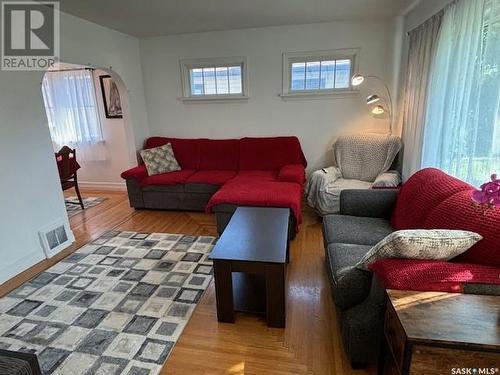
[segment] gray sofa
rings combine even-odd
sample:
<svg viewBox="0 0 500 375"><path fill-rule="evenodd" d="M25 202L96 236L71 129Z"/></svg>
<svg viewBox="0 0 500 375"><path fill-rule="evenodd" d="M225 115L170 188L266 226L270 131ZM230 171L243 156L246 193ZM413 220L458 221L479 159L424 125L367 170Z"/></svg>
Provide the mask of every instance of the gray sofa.
<svg viewBox="0 0 500 375"><path fill-rule="evenodd" d="M375 244L394 231L389 221L393 213L399 190L371 190L345 190L340 193L340 213L328 215L323 218L323 230L327 269L331 284L332 293L341 329L344 347L353 368L363 367L369 363L376 363L381 342L385 307L385 289L381 281L373 273L353 267ZM462 293L500 295L500 285L494 284L464 283L462 287ZM430 184L443 183L443 180L429 179ZM436 193L425 195L429 199L435 198ZM450 229L468 229L459 227L450 227ZM414 213L405 209L408 216ZM486 231L479 233L484 236L488 235ZM445 198L441 197L438 204Z"/></svg>
<svg viewBox="0 0 500 375"><path fill-rule="evenodd" d="M328 275L330 279L333 298L335 303L342 333L344 347L353 368L359 368L364 366L368 363L375 363L377 358L383 324L383 314L385 306L385 290L379 280L374 278L372 273L357 269L353 267L371 247L393 231L389 221L390 216L397 197L397 190L343 190L340 196L340 213L328 215L323 218L323 233Z"/></svg>
<svg viewBox="0 0 500 375"><path fill-rule="evenodd" d="M172 210L195 211L204 211L211 197L221 187L214 185L196 183L198 184L156 185L141 188L138 181L134 179L126 179L126 182L130 206L139 209L145 208L150 209ZM214 206L212 210L215 215L218 235L221 235L239 205L233 204L220 204ZM296 238L296 221L292 212L290 212L289 235L290 241Z"/></svg>

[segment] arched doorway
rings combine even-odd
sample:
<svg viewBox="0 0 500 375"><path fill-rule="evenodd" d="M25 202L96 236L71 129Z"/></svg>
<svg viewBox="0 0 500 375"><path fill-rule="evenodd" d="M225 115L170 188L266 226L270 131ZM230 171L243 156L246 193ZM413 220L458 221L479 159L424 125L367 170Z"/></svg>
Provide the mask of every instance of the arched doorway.
<svg viewBox="0 0 500 375"><path fill-rule="evenodd" d="M124 190L124 186L120 173L136 162L135 143L130 119L128 90L119 74L110 68L91 67L86 65L60 62L46 70L42 83L42 91L48 122L55 152L65 145L77 150L78 162L81 167L78 172L79 187L101 190Z"/></svg>

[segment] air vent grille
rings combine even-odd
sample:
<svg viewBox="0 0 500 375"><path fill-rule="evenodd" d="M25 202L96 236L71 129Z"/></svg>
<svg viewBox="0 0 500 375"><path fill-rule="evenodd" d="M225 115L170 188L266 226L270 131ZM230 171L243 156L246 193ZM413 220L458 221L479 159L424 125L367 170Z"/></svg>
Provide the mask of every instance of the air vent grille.
<svg viewBox="0 0 500 375"><path fill-rule="evenodd" d="M57 223L40 230L39 235L43 248L47 258L51 257L66 247L69 246L74 239L72 234L68 227L63 223Z"/></svg>
<svg viewBox="0 0 500 375"><path fill-rule="evenodd" d="M46 233L46 236L49 247L52 250L62 244L68 241L68 238L65 229L66 228L62 225Z"/></svg>

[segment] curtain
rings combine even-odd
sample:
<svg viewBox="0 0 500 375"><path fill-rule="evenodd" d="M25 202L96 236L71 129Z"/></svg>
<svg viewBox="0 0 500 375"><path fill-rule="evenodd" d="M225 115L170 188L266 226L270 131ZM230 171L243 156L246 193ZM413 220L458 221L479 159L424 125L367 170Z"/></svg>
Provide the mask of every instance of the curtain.
<svg viewBox="0 0 500 375"><path fill-rule="evenodd" d="M97 105L92 71L86 70L74 70L70 71L46 72L42 82L42 90L52 141L57 148L67 145L73 148L77 148L78 154L83 159L98 160L102 159L102 153L100 149L103 141L103 133ZM91 151L96 151L93 158Z"/></svg>
<svg viewBox="0 0 500 375"><path fill-rule="evenodd" d="M421 168L421 154L426 102L431 62L435 54L437 37L440 29L442 18L442 12L440 12L418 27L409 33L408 50L408 60L405 87L403 99L403 132L402 136L405 147L403 161L403 177L406 181L408 177Z"/></svg>
<svg viewBox="0 0 500 375"><path fill-rule="evenodd" d="M437 43L436 55L432 64L426 109L423 149L422 150L422 166L435 166L476 186L487 180L492 173L500 171L500 114L499 110L500 90L500 2L495 0L459 0L446 7Z"/></svg>

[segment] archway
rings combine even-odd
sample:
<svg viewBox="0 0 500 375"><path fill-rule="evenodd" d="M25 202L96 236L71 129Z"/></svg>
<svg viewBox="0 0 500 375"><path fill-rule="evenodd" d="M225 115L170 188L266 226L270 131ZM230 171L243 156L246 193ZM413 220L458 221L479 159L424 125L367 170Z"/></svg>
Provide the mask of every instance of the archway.
<svg viewBox="0 0 500 375"><path fill-rule="evenodd" d="M81 167L78 172L79 183L80 187L98 190L124 190L125 186L120 177L121 171L136 163L135 141L131 121L128 90L125 83L118 73L110 67L94 67L78 64L62 62L54 65L45 72L44 79L42 83L42 92L45 98L44 102L48 111L46 96L56 95L52 93L47 94L48 81L63 79L62 75L67 76L76 75L85 70L85 76L91 75L92 80L95 108L98 117L101 135L101 139L89 142L83 141L78 137L64 136L59 139L54 134L54 123L65 121L65 119L51 118L48 112L48 121L55 150L64 144L77 149L78 161ZM121 107L121 115L108 113L109 105L109 87L117 87L119 95L119 103ZM80 119L85 117L77 113L74 117ZM73 122L70 118L71 128L78 127ZM72 105L74 104L65 102L64 105Z"/></svg>

